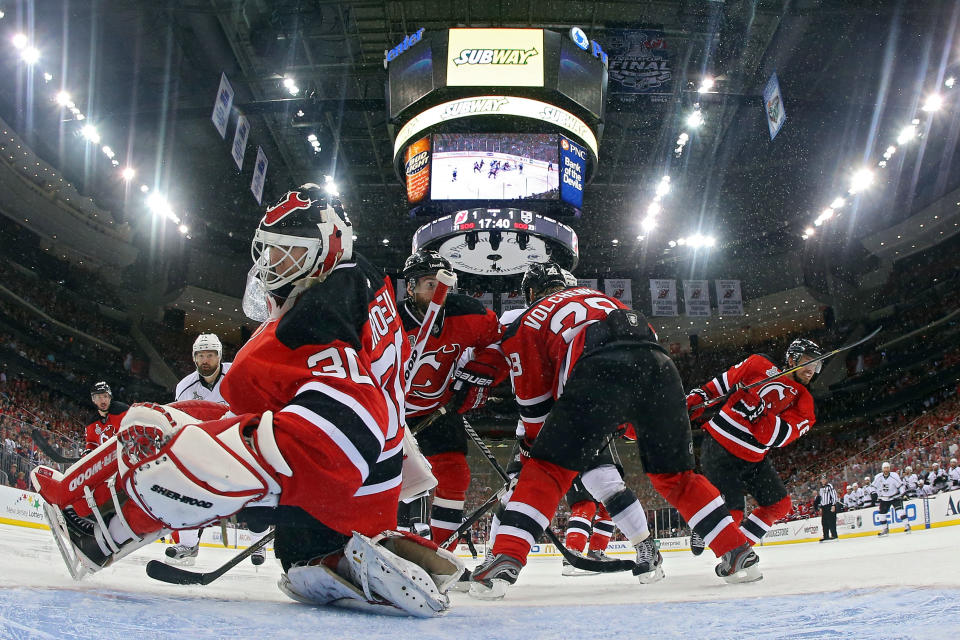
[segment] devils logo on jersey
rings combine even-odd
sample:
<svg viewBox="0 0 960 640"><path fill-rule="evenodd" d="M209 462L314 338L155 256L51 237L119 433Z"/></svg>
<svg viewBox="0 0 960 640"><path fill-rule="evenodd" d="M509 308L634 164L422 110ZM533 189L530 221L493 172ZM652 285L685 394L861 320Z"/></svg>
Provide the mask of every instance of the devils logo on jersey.
<svg viewBox="0 0 960 640"><path fill-rule="evenodd" d="M417 368L413 375L410 391L415 396L426 399L435 399L441 397L447 389L449 377L454 371L462 349L459 344L444 345L437 350L424 352Z"/></svg>
<svg viewBox="0 0 960 640"><path fill-rule="evenodd" d="M282 201L271 207L267 208L264 218L264 224L270 226L278 222L287 215L294 211L304 209L308 209L312 204L309 199L303 199L298 191L289 191Z"/></svg>

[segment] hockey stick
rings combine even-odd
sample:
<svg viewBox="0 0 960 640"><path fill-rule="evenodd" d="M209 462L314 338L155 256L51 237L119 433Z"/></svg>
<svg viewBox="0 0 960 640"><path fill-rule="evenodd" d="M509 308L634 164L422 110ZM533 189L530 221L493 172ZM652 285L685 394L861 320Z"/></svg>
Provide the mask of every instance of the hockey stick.
<svg viewBox="0 0 960 640"><path fill-rule="evenodd" d="M882 325L868 335L855 342L833 350L822 355L787 369L761 380L738 388L741 390L747 390L762 386L776 379L790 374L796 371L812 364L826 359L841 352L854 348L868 341L877 335L883 329ZM720 403L730 396L732 390L728 392L699 405L695 405L689 409L690 413L699 409L707 409Z"/></svg>
<svg viewBox="0 0 960 640"><path fill-rule="evenodd" d="M473 524L479 520L499 502L504 494L512 487L512 482L503 485L499 490L490 496L485 502L466 518L456 530L444 541L440 545L441 548L445 548L457 539L470 528Z"/></svg>
<svg viewBox="0 0 960 640"><path fill-rule="evenodd" d="M438 283L420 326L414 345L404 370L404 397L409 394L413 376L419 366L423 352L439 313L444 304L449 291L456 283L457 277L453 272L441 268L436 275Z"/></svg>
<svg viewBox="0 0 960 640"><path fill-rule="evenodd" d="M629 560L614 559L606 560L596 560L573 553L567 549L548 525L544 530L546 536L557 548L559 553L575 568L600 573L609 573L627 571L631 571L639 567L636 562ZM502 479L509 485L511 479L467 420L463 418L464 428L467 434Z"/></svg>
<svg viewBox="0 0 960 640"><path fill-rule="evenodd" d="M151 560L146 567L146 573L151 578L168 583L186 585L207 585L221 577L232 568L257 551L265 547L275 536L275 530L269 532L265 536L237 555L217 569L211 572L194 572L156 560Z"/></svg>
<svg viewBox="0 0 960 640"><path fill-rule="evenodd" d="M60 464L72 464L78 461L80 457L67 457L58 452L49 442L45 437L41 429L35 427L31 432L31 436L34 442L43 453L54 462Z"/></svg>

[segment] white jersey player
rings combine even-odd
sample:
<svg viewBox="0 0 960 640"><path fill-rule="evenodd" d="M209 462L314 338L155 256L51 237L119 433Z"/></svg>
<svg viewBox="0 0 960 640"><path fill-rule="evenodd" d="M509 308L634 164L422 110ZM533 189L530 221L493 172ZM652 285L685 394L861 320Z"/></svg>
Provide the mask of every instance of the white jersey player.
<svg viewBox="0 0 960 640"><path fill-rule="evenodd" d="M949 490L960 488L960 466L958 466L957 458L951 458L948 471L948 476L950 481Z"/></svg>
<svg viewBox="0 0 960 640"><path fill-rule="evenodd" d="M910 525L905 519L905 512L903 508L903 499L906 489L906 485L897 473L892 471L889 462L883 462L881 473L877 474L872 483L878 494L879 500L879 513L885 518L886 522L883 529L878 535L886 535L889 531L889 526L893 514L888 515L892 505L896 509L898 518L905 521L905 532L910 533Z"/></svg>
<svg viewBox="0 0 960 640"><path fill-rule="evenodd" d="M848 489L843 499L843 503L846 510L852 510L858 508L859 504L859 487L857 483L853 483Z"/></svg>
<svg viewBox="0 0 960 640"><path fill-rule="evenodd" d="M196 367L195 371L184 377L177 385L175 393L175 401L204 400L227 405L220 392L220 384L224 376L229 370L231 363L222 361L222 344L217 335L211 333L200 334L193 344L193 353L192 358Z"/></svg>
<svg viewBox="0 0 960 640"><path fill-rule="evenodd" d="M906 486L906 493L907 497L914 497L918 495L919 479L918 475L914 473L911 466L905 466L902 478Z"/></svg>
<svg viewBox="0 0 960 640"><path fill-rule="evenodd" d="M931 467L931 469L927 475L926 484L931 485L934 492L938 492L946 490L949 488L949 482L946 471L940 467L940 463L934 462Z"/></svg>

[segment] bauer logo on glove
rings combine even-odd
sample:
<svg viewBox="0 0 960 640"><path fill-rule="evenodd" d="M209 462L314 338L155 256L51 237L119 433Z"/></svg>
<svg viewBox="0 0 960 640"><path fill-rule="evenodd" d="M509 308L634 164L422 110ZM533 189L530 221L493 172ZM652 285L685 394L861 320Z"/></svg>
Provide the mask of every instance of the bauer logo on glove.
<svg viewBox="0 0 960 640"><path fill-rule="evenodd" d="M728 401L727 406L733 411L739 414L745 418L751 423L757 422L763 414L765 409L765 404L762 398L753 390L745 388L737 388Z"/></svg>
<svg viewBox="0 0 960 640"><path fill-rule="evenodd" d="M489 396L489 390L495 379L495 371L492 366L475 361L470 361L458 370L454 376L452 387L455 393L454 404L457 408L457 412L461 414L482 407L486 402Z"/></svg>

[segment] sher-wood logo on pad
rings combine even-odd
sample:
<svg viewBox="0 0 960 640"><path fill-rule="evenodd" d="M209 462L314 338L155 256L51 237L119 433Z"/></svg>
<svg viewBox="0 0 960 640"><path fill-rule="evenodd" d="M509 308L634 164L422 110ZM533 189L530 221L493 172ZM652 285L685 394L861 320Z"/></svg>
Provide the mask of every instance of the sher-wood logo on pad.
<svg viewBox="0 0 960 640"><path fill-rule="evenodd" d="M447 86L543 86L544 79L543 66L543 31L539 29L449 29L447 72Z"/></svg>

